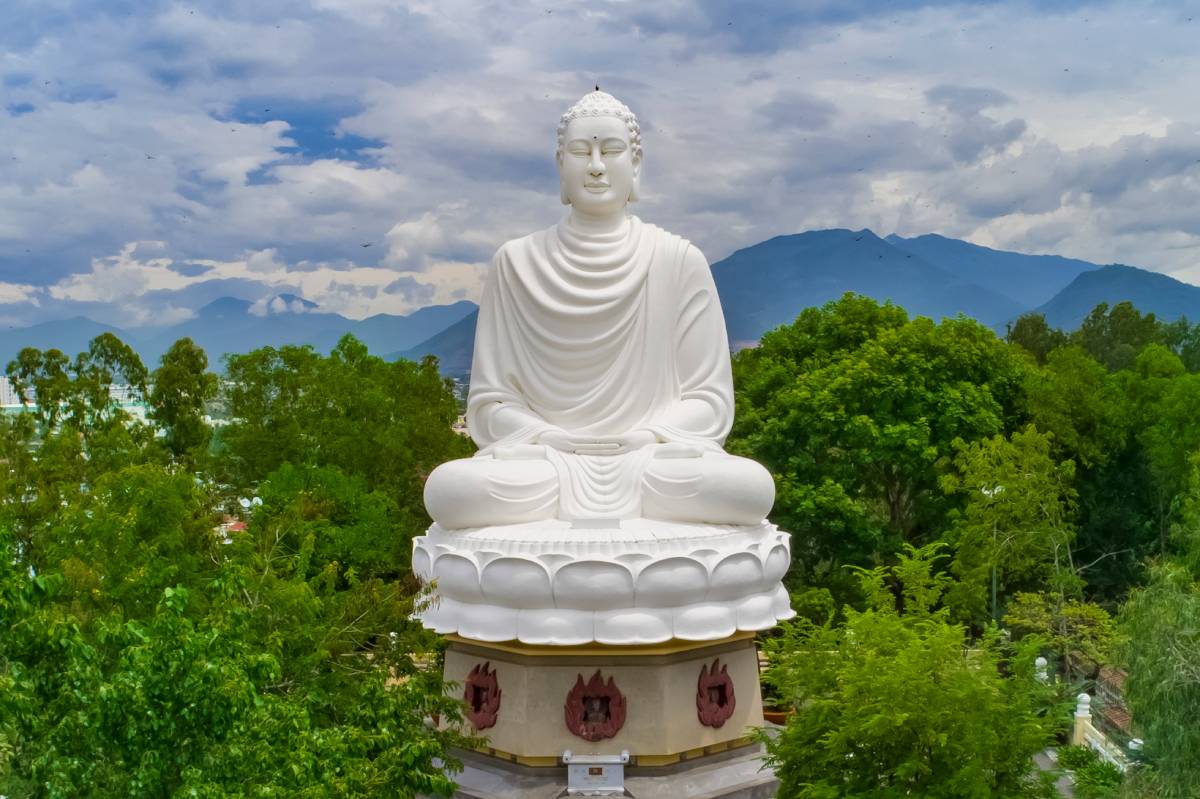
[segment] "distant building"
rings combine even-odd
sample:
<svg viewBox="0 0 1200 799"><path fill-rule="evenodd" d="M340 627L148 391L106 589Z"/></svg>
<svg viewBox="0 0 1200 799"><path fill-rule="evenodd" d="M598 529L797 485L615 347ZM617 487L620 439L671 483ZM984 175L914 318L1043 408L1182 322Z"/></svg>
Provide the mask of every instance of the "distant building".
<svg viewBox="0 0 1200 799"><path fill-rule="evenodd" d="M7 377L0 376L0 407L17 407L21 406L21 399L15 388Z"/></svg>
<svg viewBox="0 0 1200 799"><path fill-rule="evenodd" d="M1124 700L1123 690L1128 676L1124 670L1109 666L1102 666L1096 679L1098 705L1096 709L1102 725L1111 731L1127 736L1131 733L1131 717Z"/></svg>
<svg viewBox="0 0 1200 799"><path fill-rule="evenodd" d="M144 401L142 395L135 387L128 385L123 385L113 384L109 386L109 393L110 399L114 400L118 405L123 406L138 404Z"/></svg>
<svg viewBox="0 0 1200 799"><path fill-rule="evenodd" d="M148 418L148 407L142 393L132 386L115 384L109 386L109 397L115 405L140 422L146 422ZM25 408L32 409L36 402L36 394L30 387L24 394L29 405L23 405L20 395L7 377L0 376L0 412L16 413Z"/></svg>

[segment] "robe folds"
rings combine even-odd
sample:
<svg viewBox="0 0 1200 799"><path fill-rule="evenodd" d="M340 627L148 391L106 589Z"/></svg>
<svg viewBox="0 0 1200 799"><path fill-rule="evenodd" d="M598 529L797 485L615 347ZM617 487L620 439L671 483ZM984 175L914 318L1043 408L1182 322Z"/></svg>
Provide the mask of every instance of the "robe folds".
<svg viewBox="0 0 1200 799"><path fill-rule="evenodd" d="M512 459L545 458L558 474L559 518L639 516L643 478L650 460L665 453L665 445L705 458L727 458L721 448L733 418L733 395L727 333L713 279L704 257L687 241L632 216L619 232L600 235L580 233L566 222L505 244L495 255L480 304L467 412L469 431L480 448L476 458ZM618 435L640 430L652 431L659 443L620 455L581 455L544 447L530 447L541 433L557 429L583 436Z"/></svg>

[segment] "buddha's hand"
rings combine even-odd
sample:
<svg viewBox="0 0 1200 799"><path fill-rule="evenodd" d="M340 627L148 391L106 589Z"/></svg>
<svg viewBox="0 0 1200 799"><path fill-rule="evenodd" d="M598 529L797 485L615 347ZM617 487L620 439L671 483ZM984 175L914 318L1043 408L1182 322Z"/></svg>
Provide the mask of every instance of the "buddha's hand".
<svg viewBox="0 0 1200 799"><path fill-rule="evenodd" d="M536 442L562 451L583 455L621 455L654 444L657 439L654 433L647 430L636 430L614 436L587 436L569 433L561 430L552 430L541 433Z"/></svg>

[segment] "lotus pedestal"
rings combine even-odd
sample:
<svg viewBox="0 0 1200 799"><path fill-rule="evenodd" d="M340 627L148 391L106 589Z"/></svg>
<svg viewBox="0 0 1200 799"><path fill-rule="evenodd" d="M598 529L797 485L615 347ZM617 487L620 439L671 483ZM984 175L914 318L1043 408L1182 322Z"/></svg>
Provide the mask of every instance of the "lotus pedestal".
<svg viewBox="0 0 1200 799"><path fill-rule="evenodd" d="M636 519L581 525L559 520L452 531L435 526L414 542L413 570L434 587L432 602L421 612L424 625L450 637L444 672L466 701L474 730L487 738L486 753L494 758L534 768L558 767L563 750L600 755L629 751L634 768L664 767L749 745L751 731L763 725L755 633L794 615L780 581L790 562L789 536L768 523L749 526L696 525Z"/></svg>

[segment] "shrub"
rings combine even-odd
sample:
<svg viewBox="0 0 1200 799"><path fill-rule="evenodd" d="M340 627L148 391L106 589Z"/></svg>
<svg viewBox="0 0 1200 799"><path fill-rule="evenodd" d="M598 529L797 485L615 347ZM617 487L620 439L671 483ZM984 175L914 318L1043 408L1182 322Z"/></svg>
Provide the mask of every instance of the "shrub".
<svg viewBox="0 0 1200 799"><path fill-rule="evenodd" d="M1098 762L1098 757L1094 751L1088 747L1072 745L1060 748L1058 752L1058 763L1062 768L1074 771L1078 771Z"/></svg>
<svg viewBox="0 0 1200 799"><path fill-rule="evenodd" d="M1078 770L1075 775L1075 796L1079 799L1116 799L1123 779L1123 774L1116 766L1109 762L1096 760L1096 761Z"/></svg>

